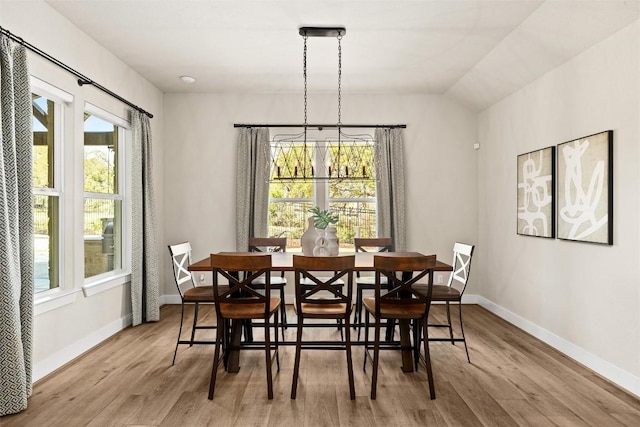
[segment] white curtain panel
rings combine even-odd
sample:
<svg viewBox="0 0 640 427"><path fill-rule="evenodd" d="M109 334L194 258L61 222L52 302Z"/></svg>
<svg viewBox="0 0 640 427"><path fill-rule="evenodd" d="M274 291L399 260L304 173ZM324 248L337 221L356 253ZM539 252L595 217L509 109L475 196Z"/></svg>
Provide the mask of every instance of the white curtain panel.
<svg viewBox="0 0 640 427"><path fill-rule="evenodd" d="M151 132L149 118L143 113L136 111L130 111L133 135L132 153L132 270L131 285L132 321L133 326L148 322L160 320L160 304L159 257L157 243L155 212L155 200L153 188L152 147Z"/></svg>
<svg viewBox="0 0 640 427"><path fill-rule="evenodd" d="M401 252L406 250L405 194L404 153L403 133L401 128L377 128L375 132L375 148L377 159L376 165L377 189L378 235L383 237L392 236L395 251Z"/></svg>
<svg viewBox="0 0 640 427"><path fill-rule="evenodd" d="M7 37L0 35L0 99L1 103L0 166L0 416L15 413L25 409L32 390L33 301L34 286L33 263L32 164L32 112L31 95L25 48L10 41Z"/></svg>
<svg viewBox="0 0 640 427"><path fill-rule="evenodd" d="M248 243L249 237L267 237L268 228L269 176L270 145L268 128L239 128L237 151L236 184L236 250L243 252L248 250Z"/></svg>

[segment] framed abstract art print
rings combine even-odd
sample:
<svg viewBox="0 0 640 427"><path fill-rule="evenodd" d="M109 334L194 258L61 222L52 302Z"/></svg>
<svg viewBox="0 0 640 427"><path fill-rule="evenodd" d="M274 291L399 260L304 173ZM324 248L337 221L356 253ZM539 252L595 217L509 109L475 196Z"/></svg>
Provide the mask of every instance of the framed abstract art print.
<svg viewBox="0 0 640 427"><path fill-rule="evenodd" d="M555 200L554 196L555 180L555 146L537 150L517 156L517 233L523 235L552 238L555 236Z"/></svg>
<svg viewBox="0 0 640 427"><path fill-rule="evenodd" d="M558 239L613 245L613 132L610 130L563 143L558 145Z"/></svg>

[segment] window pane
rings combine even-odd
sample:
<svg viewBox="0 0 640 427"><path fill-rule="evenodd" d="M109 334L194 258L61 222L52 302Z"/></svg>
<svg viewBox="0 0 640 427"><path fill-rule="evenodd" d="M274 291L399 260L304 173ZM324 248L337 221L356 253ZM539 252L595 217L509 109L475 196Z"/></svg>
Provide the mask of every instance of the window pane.
<svg viewBox="0 0 640 427"><path fill-rule="evenodd" d="M287 250L292 249L300 248L300 237L306 229L308 223L307 219L310 215L308 211L314 205L310 202L270 202L269 207L269 218L268 220L269 228L268 232L269 236L287 237Z"/></svg>
<svg viewBox="0 0 640 427"><path fill-rule="evenodd" d="M34 279L35 293L59 287L59 232L58 197L52 196L44 196L36 195L34 198Z"/></svg>
<svg viewBox="0 0 640 427"><path fill-rule="evenodd" d="M361 202L334 202L330 204L330 209L338 213L339 217L339 221L336 225L337 233L341 248L347 246L352 246L354 235L359 235L359 237L376 237L376 207L375 203Z"/></svg>
<svg viewBox="0 0 640 427"><path fill-rule="evenodd" d="M372 198L376 198L376 184L375 180L331 180L329 183L329 197L333 199L339 199L350 198L355 199Z"/></svg>
<svg viewBox="0 0 640 427"><path fill-rule="evenodd" d="M313 185L311 181L293 181L274 182L270 183L270 198L294 198L299 199L304 198L308 199L312 198L313 190Z"/></svg>
<svg viewBox="0 0 640 427"><path fill-rule="evenodd" d="M117 126L90 114L85 113L84 132L84 191L88 192L112 194L118 194L118 189L117 176L118 142L117 137L118 135Z"/></svg>
<svg viewBox="0 0 640 427"><path fill-rule="evenodd" d="M121 253L122 243L121 222L122 215L121 202L117 200L109 200L90 198L86 198L84 202L84 244L85 278L121 268Z"/></svg>
<svg viewBox="0 0 640 427"><path fill-rule="evenodd" d="M33 114L32 118L33 132L33 186L37 188L52 188L54 185L53 179L54 167L53 155L54 157L55 113L54 102L42 96L32 94L32 106Z"/></svg>

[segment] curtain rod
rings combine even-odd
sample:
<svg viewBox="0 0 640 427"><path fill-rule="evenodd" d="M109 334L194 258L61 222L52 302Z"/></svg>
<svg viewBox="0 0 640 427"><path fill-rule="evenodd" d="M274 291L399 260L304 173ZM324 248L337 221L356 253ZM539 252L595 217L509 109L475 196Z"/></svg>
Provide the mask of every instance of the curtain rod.
<svg viewBox="0 0 640 427"><path fill-rule="evenodd" d="M96 82L95 82L69 66L29 43L20 37L13 34L9 31L0 26L0 33L4 35L35 53L51 62L77 77L78 79L77 83L80 86L87 84L95 87L129 106L146 115L150 118L153 118L153 114L148 112L143 109L118 95Z"/></svg>
<svg viewBox="0 0 640 427"><path fill-rule="evenodd" d="M318 128L320 131L324 128L332 129L343 128L406 128L407 124L393 124L389 125L373 124L340 124L342 125L334 124L307 124L306 126L310 128ZM300 128L304 128L305 124L240 124L236 123L233 128L244 128L263 127Z"/></svg>

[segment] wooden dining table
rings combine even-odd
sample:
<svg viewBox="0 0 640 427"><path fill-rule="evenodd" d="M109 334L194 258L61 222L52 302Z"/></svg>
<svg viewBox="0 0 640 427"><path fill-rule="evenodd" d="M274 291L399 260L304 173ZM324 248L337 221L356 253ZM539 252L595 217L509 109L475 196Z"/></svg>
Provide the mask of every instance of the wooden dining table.
<svg viewBox="0 0 640 427"><path fill-rule="evenodd" d="M340 255L355 255L355 264L354 271L374 271L374 256L383 256L387 257L404 256L422 256L423 254L416 252L386 252L382 253L362 252L353 253L345 252L341 252ZM402 370L405 372L412 372L414 368L413 358L413 354L411 350L410 323L406 320L399 321L400 335L400 345L402 356ZM275 252L270 254L272 261L272 271L294 271L293 264L293 257L297 253L289 252ZM189 265L188 270L192 272L212 272L212 266L209 257ZM439 260L435 260L430 268L429 276L429 280L432 285L433 281L433 272L447 272L452 270L452 266ZM231 351L228 357L227 372L239 372L239 351ZM231 340L231 344L232 348L238 348L241 341L241 336L242 328L238 324L232 325ZM280 342L280 345L295 345L295 341L289 342ZM354 341L352 345L364 345L364 342ZM289 326L295 326L294 323Z"/></svg>

